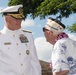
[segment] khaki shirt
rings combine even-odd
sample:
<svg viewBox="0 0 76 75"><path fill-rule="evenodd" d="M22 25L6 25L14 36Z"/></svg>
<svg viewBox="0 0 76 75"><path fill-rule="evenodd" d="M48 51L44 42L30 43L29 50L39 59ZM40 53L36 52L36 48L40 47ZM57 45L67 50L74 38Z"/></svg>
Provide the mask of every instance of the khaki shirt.
<svg viewBox="0 0 76 75"><path fill-rule="evenodd" d="M18 30L12 31L8 29L7 29L5 26L3 30L1 30L0 39L0 75L41 75L41 68L37 55L36 50L34 45L34 41L32 35L33 34L26 31L25 32L20 29L21 30Z"/></svg>

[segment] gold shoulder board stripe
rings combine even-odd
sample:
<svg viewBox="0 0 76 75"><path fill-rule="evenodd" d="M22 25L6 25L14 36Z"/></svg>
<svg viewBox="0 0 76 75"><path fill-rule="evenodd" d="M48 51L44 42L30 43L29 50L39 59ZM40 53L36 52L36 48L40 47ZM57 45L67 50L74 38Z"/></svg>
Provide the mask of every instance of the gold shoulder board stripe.
<svg viewBox="0 0 76 75"><path fill-rule="evenodd" d="M21 30L24 32L33 33L31 31L27 30Z"/></svg>

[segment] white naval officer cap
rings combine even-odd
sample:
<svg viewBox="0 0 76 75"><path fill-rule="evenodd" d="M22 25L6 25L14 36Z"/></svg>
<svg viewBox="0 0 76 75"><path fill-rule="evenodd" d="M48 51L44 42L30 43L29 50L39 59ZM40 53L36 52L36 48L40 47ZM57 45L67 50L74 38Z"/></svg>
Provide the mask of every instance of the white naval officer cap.
<svg viewBox="0 0 76 75"><path fill-rule="evenodd" d="M5 17L6 15L11 16L17 19L24 19L23 10L23 5L19 4L21 5L10 6L0 11L0 13L2 13Z"/></svg>
<svg viewBox="0 0 76 75"><path fill-rule="evenodd" d="M49 17L45 26L44 28L43 26L43 31L45 31L45 29L52 31L54 35L56 35L62 33L65 28L65 25L60 22L59 20L51 18L52 17Z"/></svg>

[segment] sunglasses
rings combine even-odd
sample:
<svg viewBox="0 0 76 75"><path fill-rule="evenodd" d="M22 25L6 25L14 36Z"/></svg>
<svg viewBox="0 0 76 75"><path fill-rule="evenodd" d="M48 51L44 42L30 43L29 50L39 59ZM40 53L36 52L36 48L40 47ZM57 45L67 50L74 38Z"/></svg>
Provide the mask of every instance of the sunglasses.
<svg viewBox="0 0 76 75"><path fill-rule="evenodd" d="M48 31L50 31L44 27L43 28L43 32Z"/></svg>

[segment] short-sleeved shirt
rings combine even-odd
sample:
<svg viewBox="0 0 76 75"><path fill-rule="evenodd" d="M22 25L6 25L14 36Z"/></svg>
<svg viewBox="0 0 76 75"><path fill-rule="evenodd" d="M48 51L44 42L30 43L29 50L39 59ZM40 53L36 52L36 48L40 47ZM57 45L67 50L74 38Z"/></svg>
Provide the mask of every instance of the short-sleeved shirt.
<svg viewBox="0 0 76 75"><path fill-rule="evenodd" d="M63 38L59 40L55 43L55 44L53 49L51 58L52 62L52 67L53 67L52 71L55 72L60 72L65 70L69 70L69 71L68 75L76 75L76 41L73 40L69 38Z"/></svg>

